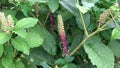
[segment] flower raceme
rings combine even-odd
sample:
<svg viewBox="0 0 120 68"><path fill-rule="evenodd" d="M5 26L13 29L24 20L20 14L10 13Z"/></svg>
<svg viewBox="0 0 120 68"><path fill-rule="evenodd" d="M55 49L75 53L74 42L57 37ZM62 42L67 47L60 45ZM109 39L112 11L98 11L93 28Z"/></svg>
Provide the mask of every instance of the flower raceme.
<svg viewBox="0 0 120 68"><path fill-rule="evenodd" d="M13 28L14 27L14 23L11 15L8 15L7 18L5 16L3 12L0 12L0 17L1 29L2 31L8 34L10 34L10 30L9 32L8 28Z"/></svg>
<svg viewBox="0 0 120 68"><path fill-rule="evenodd" d="M59 14L57 20L58 18L58 31L61 43L63 52L64 52L64 56L68 56L69 52L68 54L68 46L66 38L66 33L65 35L64 27L62 19L62 16L60 15Z"/></svg>

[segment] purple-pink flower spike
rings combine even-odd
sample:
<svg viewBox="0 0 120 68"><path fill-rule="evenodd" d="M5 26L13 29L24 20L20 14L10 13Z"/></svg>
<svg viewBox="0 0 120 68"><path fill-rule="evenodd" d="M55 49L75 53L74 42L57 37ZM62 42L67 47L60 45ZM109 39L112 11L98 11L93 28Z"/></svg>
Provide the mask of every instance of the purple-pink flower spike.
<svg viewBox="0 0 120 68"><path fill-rule="evenodd" d="M69 55L68 48L67 40L66 39L66 35L64 29L63 21L62 20L62 16L60 15L59 14L57 20L58 18L58 31L61 43L63 52L64 52L64 55L67 56Z"/></svg>
<svg viewBox="0 0 120 68"><path fill-rule="evenodd" d="M50 21L51 32L55 31L54 30L54 18L53 13L50 13L49 17Z"/></svg>

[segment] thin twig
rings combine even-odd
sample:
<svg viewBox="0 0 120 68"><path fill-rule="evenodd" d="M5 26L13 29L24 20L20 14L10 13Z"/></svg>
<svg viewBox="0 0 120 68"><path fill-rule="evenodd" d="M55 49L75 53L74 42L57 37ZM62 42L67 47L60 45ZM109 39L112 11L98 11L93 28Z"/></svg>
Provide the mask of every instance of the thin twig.
<svg viewBox="0 0 120 68"><path fill-rule="evenodd" d="M41 27L45 27L44 26L39 20L38 21ZM31 12L30 13L33 17L39 19Z"/></svg>
<svg viewBox="0 0 120 68"><path fill-rule="evenodd" d="M88 36L88 34L85 23L83 16L80 10L79 10L82 21L82 25L84 29L85 36Z"/></svg>
<svg viewBox="0 0 120 68"><path fill-rule="evenodd" d="M44 22L44 27L46 23L50 14L50 11L49 11Z"/></svg>

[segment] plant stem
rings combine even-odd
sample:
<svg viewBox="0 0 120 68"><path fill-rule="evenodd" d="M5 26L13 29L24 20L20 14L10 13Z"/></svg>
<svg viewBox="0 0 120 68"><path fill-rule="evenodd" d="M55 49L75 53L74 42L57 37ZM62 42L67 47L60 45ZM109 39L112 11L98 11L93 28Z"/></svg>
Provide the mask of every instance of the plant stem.
<svg viewBox="0 0 120 68"><path fill-rule="evenodd" d="M108 20L102 27L98 27L93 33L87 35L87 33L86 33L87 37L86 35L85 37L82 41L74 50L70 52L70 56L71 56L79 49L80 49L81 46L92 36L101 31L103 31L104 27L105 27L112 21L114 20L112 19ZM84 21L82 21L83 25L84 25L84 29L85 29L84 32L87 32L86 29L86 28L84 24ZM117 17L119 13L113 17L114 19L117 18ZM82 15L81 17L83 18Z"/></svg>
<svg viewBox="0 0 120 68"><path fill-rule="evenodd" d="M84 29L85 36L88 36L88 33L86 28L84 19L82 14L80 10L79 10L82 21L82 25Z"/></svg>
<svg viewBox="0 0 120 68"><path fill-rule="evenodd" d="M79 45L71 52L70 51L70 56L72 56L82 45L86 42L89 37L87 37L89 36L85 37Z"/></svg>
<svg viewBox="0 0 120 68"><path fill-rule="evenodd" d="M44 27L50 14L50 11L49 11L44 22Z"/></svg>
<svg viewBox="0 0 120 68"><path fill-rule="evenodd" d="M86 41L92 36L99 32L100 31L102 30L100 28L98 29L84 38L80 44L70 53L70 56L74 54Z"/></svg>

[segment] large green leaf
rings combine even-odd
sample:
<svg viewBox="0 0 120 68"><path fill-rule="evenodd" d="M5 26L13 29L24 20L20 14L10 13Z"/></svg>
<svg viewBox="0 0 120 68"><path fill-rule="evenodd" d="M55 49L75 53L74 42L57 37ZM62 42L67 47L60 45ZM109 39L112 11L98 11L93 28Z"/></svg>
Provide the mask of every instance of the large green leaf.
<svg viewBox="0 0 120 68"><path fill-rule="evenodd" d="M35 26L37 23L38 19L33 18L29 17L28 18L24 18L18 21L15 26L14 29L17 30L15 29L20 29L29 28Z"/></svg>
<svg viewBox="0 0 120 68"><path fill-rule="evenodd" d="M25 68L25 67L22 61L18 60L17 60L13 63L15 64L15 68Z"/></svg>
<svg viewBox="0 0 120 68"><path fill-rule="evenodd" d="M56 49L56 43L54 38L50 33L50 31L49 33L46 29L45 32L45 37L46 37L44 42L42 46L48 53L52 55L56 55L56 51L57 47Z"/></svg>
<svg viewBox="0 0 120 68"><path fill-rule="evenodd" d="M21 51L25 54L29 55L29 52L30 48L26 41L24 41L26 40L22 38L18 36L19 37L17 37L13 39L12 38L12 43L15 48L19 51Z"/></svg>
<svg viewBox="0 0 120 68"><path fill-rule="evenodd" d="M59 0L48 0L48 5L52 12L53 14L58 8L59 4Z"/></svg>
<svg viewBox="0 0 120 68"><path fill-rule="evenodd" d="M114 40L112 41L108 44L108 48L109 46L113 52L114 56L119 57L120 57L120 48L119 50L120 46L120 43L118 41Z"/></svg>
<svg viewBox="0 0 120 68"><path fill-rule="evenodd" d="M60 4L68 10L73 14L76 16L78 16L79 12L79 11L83 13L83 14L87 12L89 9L84 6L80 6L79 3L79 1L77 0L64 0L60 1Z"/></svg>
<svg viewBox="0 0 120 68"><path fill-rule="evenodd" d="M37 47L43 44L43 39L38 33L34 32L28 32L26 37L25 40L28 44L30 48Z"/></svg>
<svg viewBox="0 0 120 68"><path fill-rule="evenodd" d="M30 55L28 55L27 54L26 59L31 60L32 60L33 63L37 65L42 65L40 64L44 61L48 63L49 64L53 64L54 62L54 58L50 55L41 47L36 47L38 48L32 48L30 52Z"/></svg>
<svg viewBox="0 0 120 68"><path fill-rule="evenodd" d="M45 37L45 33L44 28L42 28L38 23L36 26L29 29L30 32L34 32L39 34L44 40Z"/></svg>
<svg viewBox="0 0 120 68"><path fill-rule="evenodd" d="M79 12L79 10L75 7L76 5L76 1L74 0L64 0L60 1L60 4L69 11L74 15L77 16Z"/></svg>
<svg viewBox="0 0 120 68"><path fill-rule="evenodd" d="M120 38L120 30L115 28L114 30L113 28L111 39L116 39Z"/></svg>
<svg viewBox="0 0 120 68"><path fill-rule="evenodd" d="M25 29L20 29L12 31L19 36L23 38L25 38L27 35L27 33Z"/></svg>
<svg viewBox="0 0 120 68"><path fill-rule="evenodd" d="M2 56L4 49L3 45L0 44L0 58Z"/></svg>
<svg viewBox="0 0 120 68"><path fill-rule="evenodd" d="M113 53L108 47L101 43L96 41L96 42L85 44L84 47L85 50L88 55L89 58L93 64L94 65L98 66L96 67L99 68L114 68L114 58Z"/></svg>
<svg viewBox="0 0 120 68"><path fill-rule="evenodd" d="M11 36L8 34L4 33L0 33L0 44L3 44L7 42L7 40L8 42Z"/></svg>
<svg viewBox="0 0 120 68"><path fill-rule="evenodd" d="M1 61L3 66L5 67L3 68L15 68L12 58L7 56L8 57L3 57Z"/></svg>

